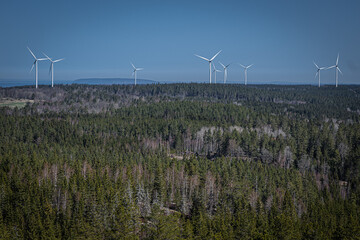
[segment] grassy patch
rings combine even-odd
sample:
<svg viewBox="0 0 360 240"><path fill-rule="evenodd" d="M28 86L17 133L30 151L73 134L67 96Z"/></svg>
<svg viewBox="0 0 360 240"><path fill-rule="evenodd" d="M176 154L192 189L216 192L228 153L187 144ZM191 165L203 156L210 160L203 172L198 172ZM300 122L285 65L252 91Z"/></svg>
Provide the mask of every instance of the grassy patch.
<svg viewBox="0 0 360 240"><path fill-rule="evenodd" d="M8 99L1 99L0 102L0 107L8 107L13 108L18 107L16 108L21 108L25 107L28 102L31 103L35 102L33 100L23 99L10 99L6 98Z"/></svg>

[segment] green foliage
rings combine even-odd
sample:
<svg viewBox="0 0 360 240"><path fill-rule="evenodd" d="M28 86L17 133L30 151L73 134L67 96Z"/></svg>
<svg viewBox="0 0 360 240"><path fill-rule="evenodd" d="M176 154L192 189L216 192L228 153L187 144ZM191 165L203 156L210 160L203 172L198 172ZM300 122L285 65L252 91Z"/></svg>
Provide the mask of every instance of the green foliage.
<svg viewBox="0 0 360 240"><path fill-rule="evenodd" d="M344 86L337 89L327 87L320 89L308 86L252 86L246 87L234 85L173 84L169 85L129 86L57 86L55 91L42 87L36 92L29 88L0 89L0 95L6 97L35 99L35 103L20 109L0 108L0 239L298 239L360 239L360 126L358 112L359 100L356 94L360 92L357 86Z"/></svg>

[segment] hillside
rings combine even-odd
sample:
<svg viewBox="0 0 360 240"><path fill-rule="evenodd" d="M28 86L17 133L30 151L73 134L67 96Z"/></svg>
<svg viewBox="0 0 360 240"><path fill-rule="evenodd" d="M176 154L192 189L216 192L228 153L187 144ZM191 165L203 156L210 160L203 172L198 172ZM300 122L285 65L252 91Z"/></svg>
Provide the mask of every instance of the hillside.
<svg viewBox="0 0 360 240"><path fill-rule="evenodd" d="M75 238L114 239L130 238L153 239L347 239L360 237L360 109L360 86L325 87L261 85L255 86L192 84L108 85L75 85L50 87L43 86L36 90L28 87L0 88L0 98L13 101L17 99L28 100L24 108L0 107L0 233L3 238L36 238L71 239Z"/></svg>
<svg viewBox="0 0 360 240"><path fill-rule="evenodd" d="M85 79L78 79L73 81L74 84L83 84L100 85L104 85L123 84L134 84L134 78L91 78L87 78ZM153 84L157 83L156 81L143 79L137 79L137 84Z"/></svg>

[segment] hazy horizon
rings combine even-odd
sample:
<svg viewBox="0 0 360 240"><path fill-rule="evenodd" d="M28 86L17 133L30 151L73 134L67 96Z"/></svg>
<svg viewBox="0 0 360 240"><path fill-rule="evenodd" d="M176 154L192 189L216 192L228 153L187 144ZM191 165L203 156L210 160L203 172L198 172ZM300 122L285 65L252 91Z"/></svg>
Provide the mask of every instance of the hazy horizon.
<svg viewBox="0 0 360 240"><path fill-rule="evenodd" d="M221 70L218 60L225 64L232 63L228 72L228 81L241 83L244 79L244 71L237 63L254 65L248 72L248 83L271 82L280 82L284 84L302 83L316 85L318 80L314 78L316 71L313 60L320 66L329 66L334 65L338 52L340 56L339 66L344 74L339 76L339 84L360 84L360 47L358 43L360 39L358 28L360 17L358 13L360 2L354 1L339 2L335 1L303 1L299 2L279 1L257 1L248 2L232 1L180 1L165 2L161 1L107 1L106 3L94 1L78 2L64 1L60 2L36 1L0 2L0 22L2 37L0 41L0 79L34 79L34 73L28 73L34 60L26 48L28 45L38 57L42 57L42 51L54 59L63 58L66 60L55 64L55 82L85 78L110 77L131 78L131 61L138 67L145 69L137 74L139 78L155 80L161 82L208 82L208 65L205 61L194 56L195 53L205 57L210 57L220 50L223 50L214 61ZM322 84L335 84L335 69L321 72ZM50 79L48 72L49 62L39 62L39 80ZM223 73L218 73L218 82L223 81Z"/></svg>

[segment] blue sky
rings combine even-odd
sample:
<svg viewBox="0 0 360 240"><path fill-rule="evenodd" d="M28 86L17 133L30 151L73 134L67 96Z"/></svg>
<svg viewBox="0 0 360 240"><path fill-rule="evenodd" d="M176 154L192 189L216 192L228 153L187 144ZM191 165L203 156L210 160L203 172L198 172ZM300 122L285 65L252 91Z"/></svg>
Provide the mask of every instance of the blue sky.
<svg viewBox="0 0 360 240"><path fill-rule="evenodd" d="M102 77L131 77L130 60L138 67L143 67L144 71L139 72L138 77L166 82L182 81L203 82L208 81L208 63L194 56L195 53L209 58L221 49L222 53L215 59L226 64L232 62L228 74L228 81L242 83L244 79L243 70L235 63L255 64L248 72L248 83L275 82L316 84L314 77L316 69L312 63L314 59L320 66L334 65L338 51L340 55L340 67L344 75L340 75L340 84L360 83L360 1L355 0L341 1L293 1L261 0L243 1L118 1L36 1L2 0L0 4L0 79L34 79L33 74L29 74L33 58L26 49L28 45L39 57L44 52L54 58L67 58L54 66L57 80L74 80L79 78ZM334 70L322 71L322 83L332 84L335 80ZM39 79L48 79L49 62L41 62L39 68ZM221 72L217 80L224 79Z"/></svg>

